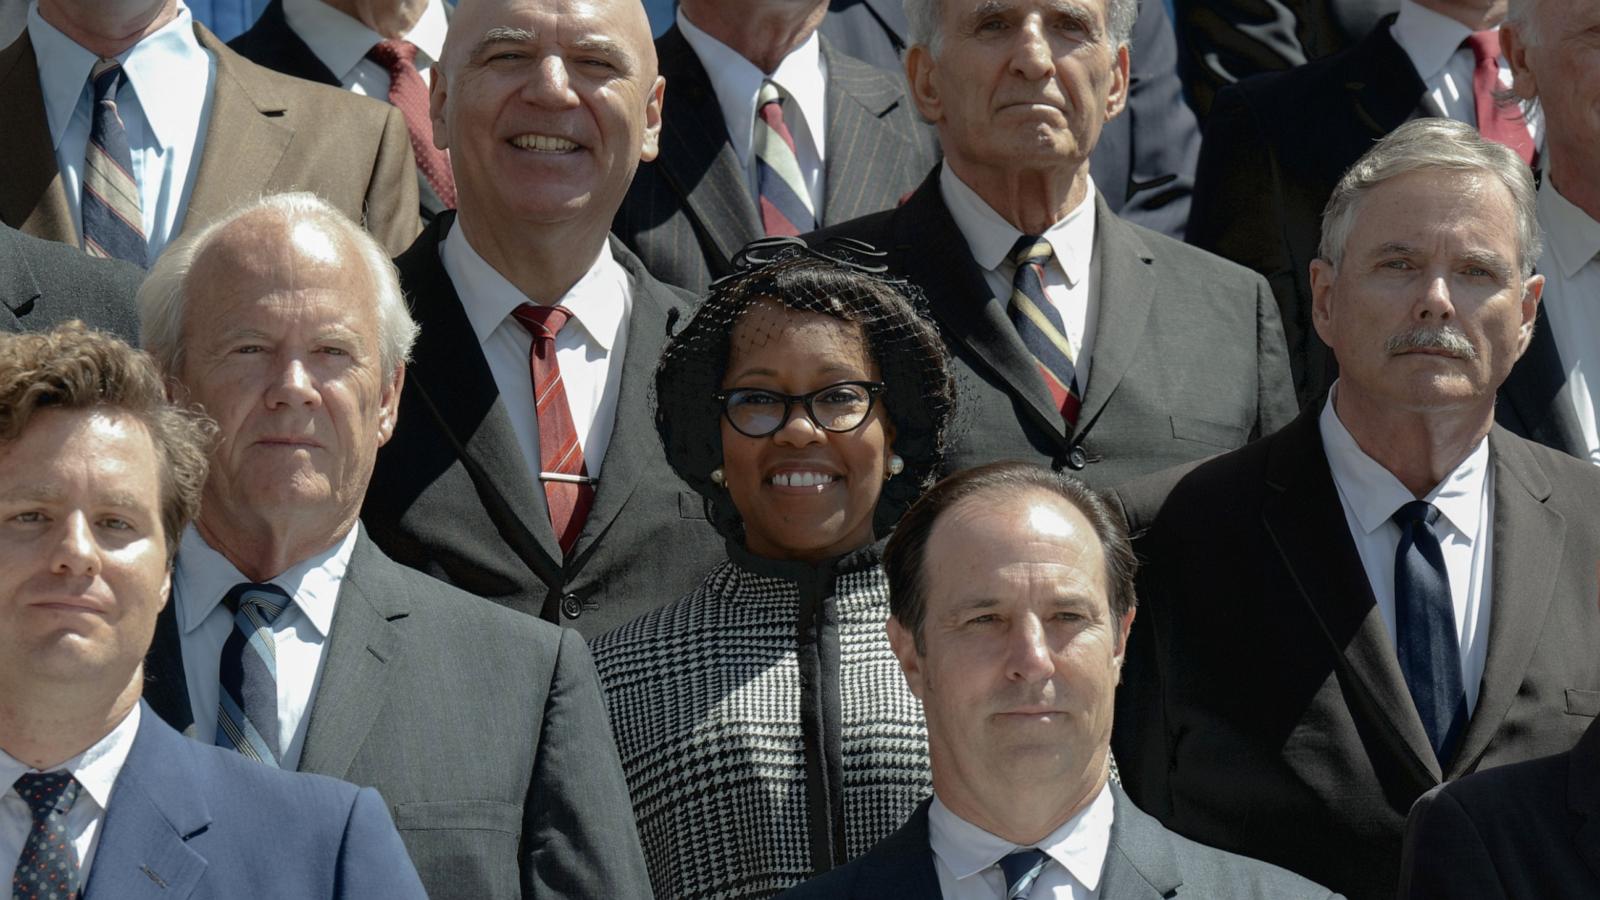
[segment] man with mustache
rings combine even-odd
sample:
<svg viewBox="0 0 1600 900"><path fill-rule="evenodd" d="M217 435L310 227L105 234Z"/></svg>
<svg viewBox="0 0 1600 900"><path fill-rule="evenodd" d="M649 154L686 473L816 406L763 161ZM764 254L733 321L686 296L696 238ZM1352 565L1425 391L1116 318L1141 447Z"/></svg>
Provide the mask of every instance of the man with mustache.
<svg viewBox="0 0 1600 900"><path fill-rule="evenodd" d="M1343 176L1323 218L1320 255L1310 268L1316 329L1337 357L1340 374L1327 399L1278 433L1246 449L1119 488L1145 568L1140 577L1141 612L1130 646L1113 745L1130 795L1169 827L1193 839L1277 863L1355 898L1394 897L1406 814L1423 792L1467 773L1570 749L1600 709L1600 617L1597 613L1600 475L1584 462L1514 435L1493 423L1496 392L1531 341L1544 278L1531 273L1541 245L1531 173L1513 151L1450 119L1425 119L1406 124L1381 141Z"/></svg>

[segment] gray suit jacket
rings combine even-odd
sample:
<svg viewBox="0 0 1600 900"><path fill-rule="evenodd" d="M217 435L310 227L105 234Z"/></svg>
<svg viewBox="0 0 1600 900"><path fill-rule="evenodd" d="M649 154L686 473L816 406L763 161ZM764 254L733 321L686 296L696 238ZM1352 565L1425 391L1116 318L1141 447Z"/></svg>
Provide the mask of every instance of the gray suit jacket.
<svg viewBox="0 0 1600 900"><path fill-rule="evenodd" d="M463 593L389 560L362 534L339 592L299 768L379 789L431 898L649 897L649 883L597 676L583 640L574 635ZM191 728L193 716L173 606L162 611L146 667L146 699L161 717L178 730Z"/></svg>
<svg viewBox="0 0 1600 900"><path fill-rule="evenodd" d="M949 468L953 470L1001 459L1024 459L1068 468L1093 485L1106 486L1235 447L1288 423L1295 408L1276 307L1263 279L1235 265L1119 219L1099 199L1090 283L1100 309L1078 428L1070 435L1035 363L1006 315L1009 298L995 298L943 200L936 167L916 193L899 208L819 232L807 238L815 242L838 236L863 240L887 252L887 266L926 293L932 314L955 359L959 397Z"/></svg>
<svg viewBox="0 0 1600 900"><path fill-rule="evenodd" d="M1279 868L1198 844L1174 834L1137 808L1117 785L1111 784L1115 808L1108 851L1098 893L1101 900L1167 900L1227 898L1234 900L1296 900L1303 897L1324 900L1333 897L1327 890ZM866 855L780 895L780 900L874 900L891 897L907 900L937 900L942 896L929 843L928 801L924 801L900 829L877 844Z"/></svg>
<svg viewBox="0 0 1600 900"><path fill-rule="evenodd" d="M43 331L75 318L94 328L109 332L138 347L139 325L133 298L145 274L141 268L125 262L92 258L74 247L29 236L0 223L0 331Z"/></svg>
<svg viewBox="0 0 1600 900"><path fill-rule="evenodd" d="M1124 784L1133 799L1172 829L1194 839L1284 866L1355 898L1392 898L1399 877L1402 830L1414 800L1444 780L1569 749L1600 711L1600 621L1595 605L1600 592L1600 470L1495 427L1489 436L1494 495L1488 648L1477 705L1453 758L1437 761L1415 710L1342 510L1312 407L1281 432L1188 470L1175 470L1118 488L1141 561L1139 605L1123 670L1113 742Z"/></svg>
<svg viewBox="0 0 1600 900"><path fill-rule="evenodd" d="M614 234L638 254L654 277L697 294L703 293L711 281L731 271L730 259L744 244L764 234L745 172L732 150L720 106L704 68L676 26L656 40L661 74L668 80L659 155L655 161L641 165L613 225ZM822 51L827 67L825 181L826 196L818 220L827 225L893 206L936 159L932 132L919 119L906 94L903 80L838 52L823 38Z"/></svg>

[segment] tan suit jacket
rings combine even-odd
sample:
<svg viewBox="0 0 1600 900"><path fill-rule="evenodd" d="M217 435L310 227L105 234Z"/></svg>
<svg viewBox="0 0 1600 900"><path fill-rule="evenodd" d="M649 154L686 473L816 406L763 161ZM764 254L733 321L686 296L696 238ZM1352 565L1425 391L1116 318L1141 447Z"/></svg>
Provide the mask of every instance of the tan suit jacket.
<svg viewBox="0 0 1600 900"><path fill-rule="evenodd" d="M301 190L312 191L367 227L392 254L405 250L420 230L415 165L402 115L390 105L279 74L243 59L198 23L195 28L200 44L216 58L217 72L211 115L190 201L179 232L204 225L238 204L261 195ZM0 53L0 151L5 173L0 180L0 221L37 237L78 245L80 236L62 183L50 138L34 49L26 32Z"/></svg>

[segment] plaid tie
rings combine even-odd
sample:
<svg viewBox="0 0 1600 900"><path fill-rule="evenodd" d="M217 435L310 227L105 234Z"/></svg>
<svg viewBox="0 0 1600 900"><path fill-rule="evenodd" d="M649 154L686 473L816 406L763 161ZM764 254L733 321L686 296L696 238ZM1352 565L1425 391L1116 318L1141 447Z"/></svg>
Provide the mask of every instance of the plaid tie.
<svg viewBox="0 0 1600 900"><path fill-rule="evenodd" d="M1074 366L1075 352L1068 338L1059 313L1047 300L1044 290L1044 267L1052 257L1051 245L1040 236L1024 235L1015 244L1009 257L1016 266L1009 316L1024 344L1034 357L1056 404L1070 430L1075 425L1081 405L1081 397Z"/></svg>
<svg viewBox="0 0 1600 900"><path fill-rule="evenodd" d="M224 645L220 659L220 693L215 745L235 750L248 757L275 766L280 765L282 749L279 745L275 644L271 626L292 601L283 589L273 584L241 583L230 589L223 602L234 615L234 628Z"/></svg>
<svg viewBox="0 0 1600 900"><path fill-rule="evenodd" d="M1500 45L1497 31L1490 30L1473 33L1463 43L1473 52L1475 64L1473 78L1473 89L1478 129L1483 138L1503 144L1517 153L1525 163L1531 164L1534 158L1535 147L1525 121L1515 106L1497 103L1496 94L1500 89Z"/></svg>
<svg viewBox="0 0 1600 900"><path fill-rule="evenodd" d="M522 304L512 314L529 332L534 339L530 350L530 373L535 392L541 471L539 476L544 487L552 525L563 554L570 552L581 531L595 494L594 479L589 478L556 357L555 337L572 315L565 307Z"/></svg>
<svg viewBox="0 0 1600 900"><path fill-rule="evenodd" d="M81 784L67 771L56 771L47 773L27 773L16 780L14 790L29 806L34 819L14 871L12 891L13 900L70 900L78 895L79 865L66 824L67 815L80 794Z"/></svg>
<svg viewBox="0 0 1600 900"><path fill-rule="evenodd" d="M1026 900L1034 883L1050 859L1044 852L1036 848L1029 848L1011 853L1001 859L998 863L1006 880L1006 900Z"/></svg>
<svg viewBox="0 0 1600 900"><path fill-rule="evenodd" d="M784 94L772 81L764 81L758 94L753 146L756 158L760 213L763 227L767 236L793 236L816 229L816 222L808 189L796 155L794 138L784 121L782 110Z"/></svg>
<svg viewBox="0 0 1600 900"><path fill-rule="evenodd" d="M417 166L446 208L455 208L456 192L448 155L434 146L429 103L429 91L414 63L418 48L405 40L385 40L375 44L366 56L386 69L390 77L389 102L401 111L405 121Z"/></svg>
<svg viewBox="0 0 1600 900"><path fill-rule="evenodd" d="M143 267L147 265L147 245L143 227L138 186L132 175L132 160L125 130L117 108L116 93L122 79L122 68L116 60L102 58L94 66L90 74L94 103L90 135L86 150L80 207L83 227L83 247L91 256L121 259Z"/></svg>

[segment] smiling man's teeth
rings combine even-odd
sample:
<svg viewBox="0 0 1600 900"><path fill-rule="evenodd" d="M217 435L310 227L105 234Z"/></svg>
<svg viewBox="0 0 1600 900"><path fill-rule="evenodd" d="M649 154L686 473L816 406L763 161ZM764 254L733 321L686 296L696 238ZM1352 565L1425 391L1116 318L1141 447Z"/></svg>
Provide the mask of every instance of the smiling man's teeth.
<svg viewBox="0 0 1600 900"><path fill-rule="evenodd" d="M511 139L512 143L520 149L548 152L566 152L578 148L576 143L557 137L541 135L519 135Z"/></svg>
<svg viewBox="0 0 1600 900"><path fill-rule="evenodd" d="M775 486L796 487L809 487L828 484L834 482L834 476L830 474L813 472L795 472L791 473L778 473L773 475L770 480Z"/></svg>

